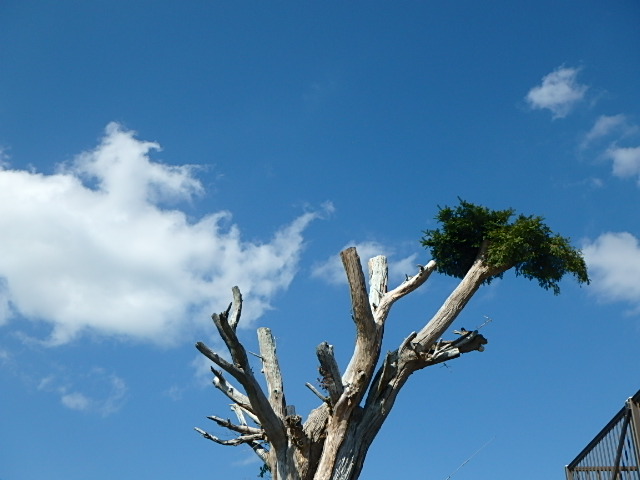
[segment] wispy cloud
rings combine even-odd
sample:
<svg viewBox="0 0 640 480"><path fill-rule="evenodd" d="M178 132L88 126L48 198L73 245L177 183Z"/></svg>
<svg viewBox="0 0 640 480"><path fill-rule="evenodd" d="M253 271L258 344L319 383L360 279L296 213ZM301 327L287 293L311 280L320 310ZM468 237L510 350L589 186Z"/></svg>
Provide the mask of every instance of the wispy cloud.
<svg viewBox="0 0 640 480"><path fill-rule="evenodd" d="M528 93L525 98L529 105L534 109L547 109L551 111L554 118L562 118L566 116L579 101L583 99L588 87L577 82L578 68L560 67L549 74L543 77L541 84L532 88Z"/></svg>
<svg viewBox="0 0 640 480"><path fill-rule="evenodd" d="M103 416L107 416L117 412L124 404L127 391L127 387L123 379L100 368L93 368L86 374L79 376L78 381L74 382L69 373L50 375L41 379L38 384L38 390L58 395L62 405L72 410L98 414ZM75 384L81 382L85 391L81 391Z"/></svg>
<svg viewBox="0 0 640 480"><path fill-rule="evenodd" d="M169 398L174 401L178 401L181 400L184 392L185 388L177 385L173 385L163 392L163 395Z"/></svg>
<svg viewBox="0 0 640 480"><path fill-rule="evenodd" d="M611 115L602 115L595 121L593 127L585 134L580 146L581 150L596 148L602 152L599 157L612 162L612 174L617 177L624 178L637 177L640 186L640 147L630 143L635 140L637 145L637 135L640 131L640 126L633 124L625 114ZM605 148L603 143L608 144Z"/></svg>
<svg viewBox="0 0 640 480"><path fill-rule="evenodd" d="M629 124L626 116L622 114L608 116L603 114L596 120L592 128L584 137L581 147L585 148L590 145L595 141L609 136L615 132L619 132L622 130L628 131L633 128Z"/></svg>
<svg viewBox="0 0 640 480"><path fill-rule="evenodd" d="M8 350L6 350L2 348L0 348L0 365L1 365L7 361L9 361L11 357L11 355Z"/></svg>
<svg viewBox="0 0 640 480"><path fill-rule="evenodd" d="M6 153L6 149L0 145L0 168L3 168L9 165L9 155Z"/></svg>
<svg viewBox="0 0 640 480"><path fill-rule="evenodd" d="M592 242L587 242L583 247L583 251L592 279L592 288L604 301L624 301L632 305L636 311L640 311L640 244L638 238L627 232L609 232L601 235Z"/></svg>
<svg viewBox="0 0 640 480"><path fill-rule="evenodd" d="M364 272L368 272L367 263L369 259L378 255L384 255L389 257L389 272L390 280L398 282L404 279L406 275L412 275L416 273L416 260L417 254L413 254L398 260L393 260L394 250L375 241L358 243L354 242L349 243L343 248L347 248L352 246L356 247L362 263ZM338 252L322 262L316 263L312 269L312 276L318 278L322 279L329 283L339 285L347 283L346 275Z"/></svg>
<svg viewBox="0 0 640 480"><path fill-rule="evenodd" d="M89 409L91 401L88 397L83 394L79 392L68 393L62 394L61 399L62 404L68 408L74 410L85 411Z"/></svg>
<svg viewBox="0 0 640 480"><path fill-rule="evenodd" d="M150 157L151 152L160 148L157 144L138 140L133 133L112 122L107 128L101 143L93 150L83 153L51 175L22 170L0 169L0 248L0 320L0 324L13 314L50 323L54 329L48 342L55 344L67 343L84 331L168 343L176 341L185 328L227 305L232 285L239 285L246 299L244 314L245 325L268 309L275 293L287 288L296 272L304 241L302 234L309 223L320 216L320 212L307 212L281 228L266 242L244 242L228 211L218 211L192 222L182 210L167 207L191 199L204 191L189 165L173 166L154 161Z"/></svg>

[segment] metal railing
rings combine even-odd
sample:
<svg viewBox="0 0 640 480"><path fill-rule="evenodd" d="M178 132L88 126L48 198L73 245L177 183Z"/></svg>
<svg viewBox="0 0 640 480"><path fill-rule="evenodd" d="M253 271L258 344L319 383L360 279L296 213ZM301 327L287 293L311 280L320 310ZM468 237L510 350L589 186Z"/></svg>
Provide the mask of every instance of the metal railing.
<svg viewBox="0 0 640 480"><path fill-rule="evenodd" d="M635 395L627 400L624 406L613 418L565 469L567 480L640 480L640 390Z"/></svg>

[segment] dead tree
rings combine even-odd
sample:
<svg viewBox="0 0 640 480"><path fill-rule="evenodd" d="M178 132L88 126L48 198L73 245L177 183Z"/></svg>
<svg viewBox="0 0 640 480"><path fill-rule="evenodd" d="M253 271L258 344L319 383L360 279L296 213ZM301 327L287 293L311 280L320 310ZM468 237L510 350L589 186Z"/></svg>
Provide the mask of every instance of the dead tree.
<svg viewBox="0 0 640 480"><path fill-rule="evenodd" d="M368 449L392 408L399 392L411 374L426 367L454 359L468 352L483 351L487 341L478 331L456 330L457 338L442 340L443 336L480 286L514 268L517 274L537 279L541 285L558 293L558 282L565 273L572 273L580 283L589 282L581 252L570 247L568 239L552 234L540 217L519 217L513 222L509 222L513 210L493 211L462 201L458 209L442 208L437 218L442 224L442 230L426 231L422 243L431 249L434 258L397 287L389 290L387 259L382 255L369 260L369 289L355 248L346 249L341 255L349 286L356 336L352 358L342 373L333 354L333 347L324 341L316 349L324 394L311 385L306 384L323 402L303 421L292 404L287 403L273 336L268 328L258 328L259 354L266 383L264 391L252 371L247 352L235 334L242 308L242 297L238 287L233 288L233 301L225 312L211 316L219 333L229 350L231 361L226 360L199 341L196 348L218 367L212 369L214 386L231 400L237 422L213 416L207 418L237 434L233 440L223 440L201 429L195 428L203 437L223 445L249 445L268 467L274 480L354 480L359 477ZM434 271L461 277L461 281L430 320L419 331L410 333L397 348L380 359L385 322L394 303L423 285ZM229 376L240 385L244 393L230 381Z"/></svg>

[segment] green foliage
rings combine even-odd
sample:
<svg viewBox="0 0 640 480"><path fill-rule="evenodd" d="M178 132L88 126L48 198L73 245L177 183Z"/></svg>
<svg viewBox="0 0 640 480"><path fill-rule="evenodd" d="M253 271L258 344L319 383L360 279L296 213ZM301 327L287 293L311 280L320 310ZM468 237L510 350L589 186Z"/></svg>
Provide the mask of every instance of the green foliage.
<svg viewBox="0 0 640 480"><path fill-rule="evenodd" d="M454 208L448 207L440 208L436 218L442 226L438 229L423 231L422 245L430 250L432 257L437 261L437 271L461 279L473 264L486 241L486 249L483 261L494 270L495 274L487 279L486 284L495 278L501 278L504 271L514 268L516 274L532 280L536 279L541 287L552 290L554 294L560 293L559 282L565 274L571 273L579 283L590 283L586 267L581 251L571 246L569 239L553 233L543 221L543 217L519 215L513 219L515 213L514 209L500 210L492 210L459 199L461 204Z"/></svg>

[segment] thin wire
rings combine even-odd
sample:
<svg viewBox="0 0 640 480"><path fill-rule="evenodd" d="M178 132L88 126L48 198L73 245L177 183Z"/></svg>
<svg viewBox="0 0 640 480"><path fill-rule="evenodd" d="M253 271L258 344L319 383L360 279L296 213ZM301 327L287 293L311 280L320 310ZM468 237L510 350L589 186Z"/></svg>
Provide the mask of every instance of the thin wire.
<svg viewBox="0 0 640 480"><path fill-rule="evenodd" d="M485 315L482 316L487 319L487 320L478 327L477 330L481 329L483 327L489 323L493 321L493 319Z"/></svg>
<svg viewBox="0 0 640 480"><path fill-rule="evenodd" d="M486 447L494 440L495 440L495 436L494 436L475 452L457 468L444 480L449 480L465 465L470 462L470 460Z"/></svg>

